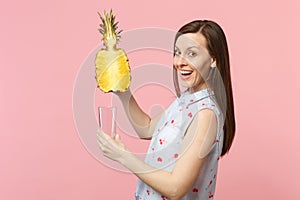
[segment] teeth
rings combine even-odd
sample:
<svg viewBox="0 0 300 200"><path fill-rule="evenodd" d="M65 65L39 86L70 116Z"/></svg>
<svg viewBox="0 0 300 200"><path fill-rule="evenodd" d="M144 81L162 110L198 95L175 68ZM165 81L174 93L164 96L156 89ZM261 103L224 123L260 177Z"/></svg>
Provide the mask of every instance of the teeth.
<svg viewBox="0 0 300 200"><path fill-rule="evenodd" d="M183 75L189 75L193 72L191 71L181 71L179 72Z"/></svg>

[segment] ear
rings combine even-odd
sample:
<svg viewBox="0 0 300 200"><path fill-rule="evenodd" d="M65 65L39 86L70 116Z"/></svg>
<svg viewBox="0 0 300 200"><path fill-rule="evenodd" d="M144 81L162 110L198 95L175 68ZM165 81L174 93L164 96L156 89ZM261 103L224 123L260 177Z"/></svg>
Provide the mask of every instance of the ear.
<svg viewBox="0 0 300 200"><path fill-rule="evenodd" d="M216 59L212 58L212 62L210 66L212 68L213 68L217 67L216 63Z"/></svg>

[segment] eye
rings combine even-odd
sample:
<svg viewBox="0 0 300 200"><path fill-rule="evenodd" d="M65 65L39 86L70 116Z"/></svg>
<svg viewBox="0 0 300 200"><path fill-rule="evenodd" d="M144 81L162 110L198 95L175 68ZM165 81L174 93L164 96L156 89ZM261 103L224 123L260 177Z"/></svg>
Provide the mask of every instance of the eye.
<svg viewBox="0 0 300 200"><path fill-rule="evenodd" d="M198 54L193 51L189 51L188 54L189 57L194 57Z"/></svg>
<svg viewBox="0 0 300 200"><path fill-rule="evenodd" d="M177 55L178 56L182 53L177 49L175 49L174 52L174 56Z"/></svg>

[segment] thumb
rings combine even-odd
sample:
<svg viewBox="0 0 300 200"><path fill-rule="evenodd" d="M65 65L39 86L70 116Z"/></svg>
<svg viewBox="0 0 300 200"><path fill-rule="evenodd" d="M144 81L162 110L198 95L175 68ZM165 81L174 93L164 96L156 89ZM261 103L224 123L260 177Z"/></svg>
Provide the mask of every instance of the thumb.
<svg viewBox="0 0 300 200"><path fill-rule="evenodd" d="M115 136L115 140L118 142L122 141L121 140L121 138L119 134L116 134Z"/></svg>

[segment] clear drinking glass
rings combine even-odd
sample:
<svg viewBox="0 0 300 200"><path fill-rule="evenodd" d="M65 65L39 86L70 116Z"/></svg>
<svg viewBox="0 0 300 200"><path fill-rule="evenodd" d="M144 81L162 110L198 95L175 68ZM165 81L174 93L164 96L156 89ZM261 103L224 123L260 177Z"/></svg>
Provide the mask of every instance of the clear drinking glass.
<svg viewBox="0 0 300 200"><path fill-rule="evenodd" d="M98 107L99 115L99 125L102 130L106 133L114 137L116 132L116 107Z"/></svg>

